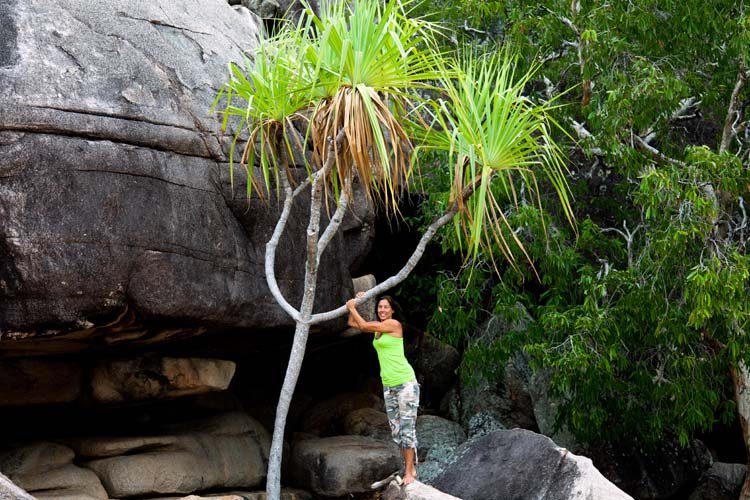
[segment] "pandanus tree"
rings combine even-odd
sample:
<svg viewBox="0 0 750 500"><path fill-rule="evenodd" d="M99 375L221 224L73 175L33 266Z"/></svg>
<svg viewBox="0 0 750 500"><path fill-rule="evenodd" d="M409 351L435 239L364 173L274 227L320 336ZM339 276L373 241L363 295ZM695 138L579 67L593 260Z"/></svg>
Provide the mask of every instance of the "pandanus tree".
<svg viewBox="0 0 750 500"><path fill-rule="evenodd" d="M230 157L239 138L246 137L241 163L248 169L247 194L267 195L274 188L284 203L274 231L266 246L265 275L273 297L296 324L290 357L277 407L267 477L268 497L279 500L281 459L286 418L301 367L310 326L345 315L345 305L331 311L313 314L318 267L321 255L338 230L352 199L355 178L369 199L385 207L388 213L398 213L399 193L427 173L418 168L419 151L431 148L445 149L450 159L451 193L440 215L427 226L414 251L401 270L366 293L361 302L402 282L414 268L436 232L453 220L469 251L499 242L506 258L513 259L508 244L499 238L502 226L507 223L498 196L513 196L515 187L523 183L526 191L539 201L538 180L544 180L556 190L563 210L572 221L562 153L552 138L554 123L549 117L551 103L534 103L522 94L533 73L514 74L514 60L505 49L500 56L451 58L435 49L440 28L422 19L408 17L408 1L357 0L324 4L319 15L309 11L296 26L283 26L278 33L262 39L245 68L230 65L230 78L217 97L216 104L222 106L224 130L233 125L236 132ZM288 303L275 280L275 254L296 197L307 190L311 194L306 248L304 288L299 308ZM332 213L326 227L321 229L321 212L333 198ZM294 161L303 163L307 173L301 181L291 170ZM305 133L298 133L299 123L305 123Z"/></svg>

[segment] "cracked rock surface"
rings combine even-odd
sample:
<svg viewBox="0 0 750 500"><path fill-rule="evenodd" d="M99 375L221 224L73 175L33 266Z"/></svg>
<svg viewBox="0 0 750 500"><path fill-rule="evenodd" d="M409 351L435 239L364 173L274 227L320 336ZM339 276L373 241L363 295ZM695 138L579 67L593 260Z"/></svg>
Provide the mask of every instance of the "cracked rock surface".
<svg viewBox="0 0 750 500"><path fill-rule="evenodd" d="M234 194L228 180L228 139L220 137L218 121L209 113L216 92L226 78L228 61L242 61L243 53L257 42L257 20L240 15L226 3L204 0L133 2L99 2L91 0L9 0L0 5L0 343L12 337L14 347L28 355L40 350L39 338L73 339L65 350L80 350L89 336L115 332L120 338L152 335L138 325L143 321L194 327L202 334L206 327L275 329L293 324L269 294L263 270L264 245L272 231L279 209L277 202L246 201L242 176L236 174ZM320 310L340 306L351 294L350 266L359 256L346 248L361 248L337 237L322 260L318 293ZM281 289L294 305L303 279L302 253L307 216L304 198L297 204L277 258L277 275ZM352 240L361 241L367 227L367 214L344 225Z"/></svg>

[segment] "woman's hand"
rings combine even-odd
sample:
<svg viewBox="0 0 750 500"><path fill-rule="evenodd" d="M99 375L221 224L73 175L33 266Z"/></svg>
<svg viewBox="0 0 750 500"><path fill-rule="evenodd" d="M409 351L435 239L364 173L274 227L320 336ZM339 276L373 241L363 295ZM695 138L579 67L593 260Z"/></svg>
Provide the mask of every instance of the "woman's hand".
<svg viewBox="0 0 750 500"><path fill-rule="evenodd" d="M356 298L360 298L364 296L365 294L365 292L363 291L358 291L355 296Z"/></svg>
<svg viewBox="0 0 750 500"><path fill-rule="evenodd" d="M356 310L356 299L349 299L346 303L347 308L351 311L352 310Z"/></svg>

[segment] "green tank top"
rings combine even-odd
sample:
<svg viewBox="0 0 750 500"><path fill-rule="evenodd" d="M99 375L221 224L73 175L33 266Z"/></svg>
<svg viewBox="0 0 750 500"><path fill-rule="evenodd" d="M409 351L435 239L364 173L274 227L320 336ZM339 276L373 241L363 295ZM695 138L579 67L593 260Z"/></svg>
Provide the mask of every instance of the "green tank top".
<svg viewBox="0 0 750 500"><path fill-rule="evenodd" d="M376 351L378 357L382 382L384 386L392 387L400 385L408 381L415 379L415 373L405 357L403 343L403 339L384 333L380 337L373 340L373 345Z"/></svg>

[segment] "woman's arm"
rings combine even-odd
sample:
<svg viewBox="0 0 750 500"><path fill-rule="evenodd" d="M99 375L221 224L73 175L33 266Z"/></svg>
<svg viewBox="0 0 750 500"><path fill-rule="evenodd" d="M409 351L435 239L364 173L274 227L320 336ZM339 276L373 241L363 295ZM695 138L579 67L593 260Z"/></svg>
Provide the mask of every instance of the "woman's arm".
<svg viewBox="0 0 750 500"><path fill-rule="evenodd" d="M351 313L350 311L348 318L347 324L351 327L358 328L358 326Z"/></svg>
<svg viewBox="0 0 750 500"><path fill-rule="evenodd" d="M402 334L402 329L401 325L397 320L391 319L382 322L378 321L366 321L360 314L356 308L356 299L350 299L346 304L350 314L349 319L350 325L361 330L361 331L373 333L381 333Z"/></svg>
<svg viewBox="0 0 750 500"><path fill-rule="evenodd" d="M358 324L357 323L353 317L351 311L350 311L348 316L348 320L347 322L348 326L356 328L358 328ZM358 298L362 297L365 293L361 291L356 293L355 297Z"/></svg>

